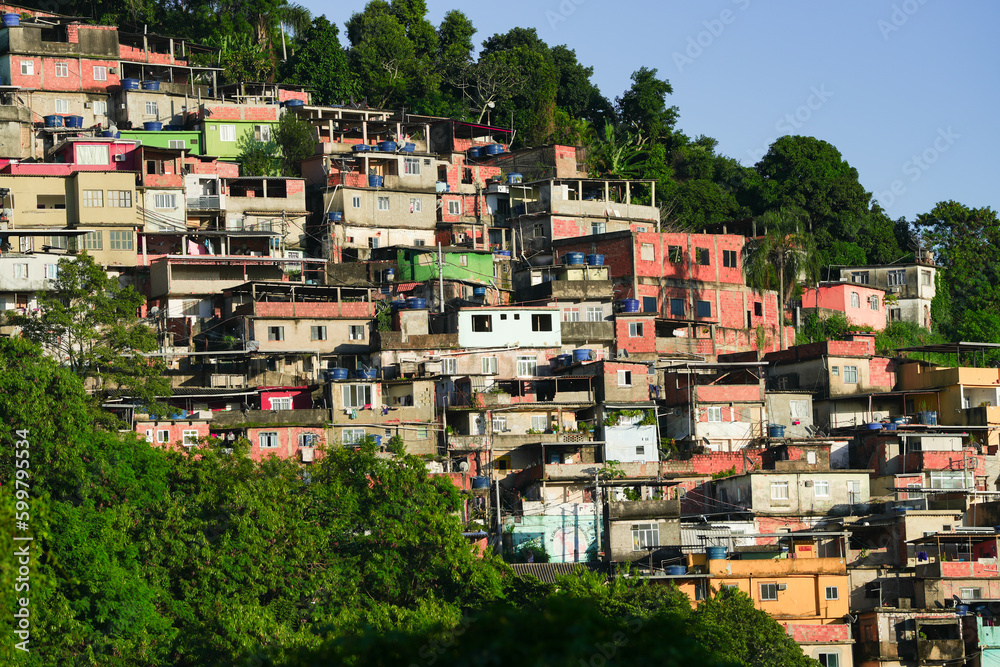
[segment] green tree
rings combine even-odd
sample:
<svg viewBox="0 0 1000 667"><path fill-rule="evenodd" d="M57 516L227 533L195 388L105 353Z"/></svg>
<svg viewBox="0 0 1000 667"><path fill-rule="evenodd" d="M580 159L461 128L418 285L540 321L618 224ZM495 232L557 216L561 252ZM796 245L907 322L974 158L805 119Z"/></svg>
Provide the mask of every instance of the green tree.
<svg viewBox="0 0 1000 667"><path fill-rule="evenodd" d="M150 404L170 391L169 381L164 378L162 362L142 355L158 348L155 332L138 318L138 313L145 300L132 286L122 287L117 277L111 277L84 251L74 258L62 258L58 264L58 273L50 290L40 293L38 313L8 316L9 323L20 327L24 337L40 345L57 360L86 381L88 386L102 394L113 391L137 398Z"/></svg>
<svg viewBox="0 0 1000 667"><path fill-rule="evenodd" d="M285 65L283 71L287 82L307 86L314 88L313 99L314 103L324 105L345 102L357 93L356 81L349 67L347 55L340 42L338 27L327 20L324 15L313 19L311 25L304 33L302 43Z"/></svg>
<svg viewBox="0 0 1000 667"><path fill-rule="evenodd" d="M793 209L782 209L775 212L769 212L760 218L757 225L763 228L763 235L748 241L743 250L743 266L747 284L758 291L773 290L778 293L778 303L781 350L786 348L784 321L785 304L798 284L800 275L805 275L807 279L815 281L818 277L814 240L804 229L803 212Z"/></svg>

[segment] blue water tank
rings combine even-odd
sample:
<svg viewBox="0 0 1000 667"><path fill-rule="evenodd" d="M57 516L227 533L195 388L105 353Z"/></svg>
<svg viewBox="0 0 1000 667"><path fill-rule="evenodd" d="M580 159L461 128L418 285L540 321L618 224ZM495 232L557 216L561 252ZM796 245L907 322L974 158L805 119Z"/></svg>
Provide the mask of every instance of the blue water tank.
<svg viewBox="0 0 1000 667"><path fill-rule="evenodd" d="M83 116L73 115L65 115L64 118L64 127L71 128L83 128Z"/></svg>
<svg viewBox="0 0 1000 667"><path fill-rule="evenodd" d="M406 299L406 307L409 309L422 309L426 308L426 299L422 298L411 297Z"/></svg>
<svg viewBox="0 0 1000 667"><path fill-rule="evenodd" d="M584 265L585 261L585 254L581 252L568 252L563 255L563 260L564 264L573 266Z"/></svg>
<svg viewBox="0 0 1000 667"><path fill-rule="evenodd" d="M472 481L471 483L472 489L476 489L481 490L490 488L490 481L489 477L483 476L472 477Z"/></svg>
<svg viewBox="0 0 1000 667"><path fill-rule="evenodd" d="M392 152L396 150L397 144L391 141L384 141L378 143L378 147L380 151L385 152Z"/></svg>
<svg viewBox="0 0 1000 667"><path fill-rule="evenodd" d="M727 556L727 548L724 546L710 546L705 548L709 560L725 560Z"/></svg>
<svg viewBox="0 0 1000 667"><path fill-rule="evenodd" d="M138 90L140 85L140 80L133 78L125 78L121 80L121 85L124 90Z"/></svg>
<svg viewBox="0 0 1000 667"><path fill-rule="evenodd" d="M20 19L20 15L16 13L3 13L3 25L6 27L15 27L19 26Z"/></svg>
<svg viewBox="0 0 1000 667"><path fill-rule="evenodd" d="M45 115L43 119L45 127L63 127L64 120L62 115Z"/></svg>
<svg viewBox="0 0 1000 667"><path fill-rule="evenodd" d="M483 157L484 153L483 147L479 146L475 146L467 149L467 154L468 158L475 159L479 159Z"/></svg>
<svg viewBox="0 0 1000 667"><path fill-rule="evenodd" d="M490 144L485 147L485 155L496 155L504 153L505 150L503 144Z"/></svg>
<svg viewBox="0 0 1000 667"><path fill-rule="evenodd" d="M356 144L351 148L355 152L369 152L371 148L368 144Z"/></svg>
<svg viewBox="0 0 1000 667"><path fill-rule="evenodd" d="M162 128L162 122L154 121L148 121L143 123L143 127L145 131L160 131Z"/></svg>
<svg viewBox="0 0 1000 667"><path fill-rule="evenodd" d="M768 428L769 438L785 438L785 426L777 424L770 424Z"/></svg>
<svg viewBox="0 0 1000 667"><path fill-rule="evenodd" d="M486 295L486 287L473 287L473 295L478 297L482 297Z"/></svg>
<svg viewBox="0 0 1000 667"><path fill-rule="evenodd" d="M140 83L143 90L155 91L159 91L160 83L158 80L144 80Z"/></svg>
<svg viewBox="0 0 1000 667"><path fill-rule="evenodd" d="M368 181L369 187L378 188L382 187L384 182L384 177L373 174L368 175Z"/></svg>
<svg viewBox="0 0 1000 667"><path fill-rule="evenodd" d="M586 254L586 264L593 266L603 266L604 264L605 256L602 254Z"/></svg>
<svg viewBox="0 0 1000 667"><path fill-rule="evenodd" d="M578 362L589 361L592 355L593 350L585 348L581 348L579 349L575 349L572 353L572 358L574 362Z"/></svg>
<svg viewBox="0 0 1000 667"><path fill-rule="evenodd" d="M508 184L521 184L523 180L523 174L515 172L511 172L506 175L506 180Z"/></svg>
<svg viewBox="0 0 1000 667"><path fill-rule="evenodd" d="M342 220L342 212L335 211L333 212L328 212L328 221L333 222L338 222Z"/></svg>
<svg viewBox="0 0 1000 667"><path fill-rule="evenodd" d="M637 299L625 299L618 302L620 303L621 311L627 313L636 313L641 312L640 307L640 301Z"/></svg>

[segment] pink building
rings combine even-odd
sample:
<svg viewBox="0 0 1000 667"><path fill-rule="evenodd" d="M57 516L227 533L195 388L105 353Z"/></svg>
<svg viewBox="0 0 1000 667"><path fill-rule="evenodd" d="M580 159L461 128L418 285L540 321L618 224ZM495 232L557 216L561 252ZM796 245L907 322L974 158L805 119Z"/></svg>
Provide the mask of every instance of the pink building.
<svg viewBox="0 0 1000 667"><path fill-rule="evenodd" d="M826 282L819 285L818 289L812 287L804 289L802 297L802 310L818 312L821 317L833 313L843 313L853 325L870 326L877 331L886 327L888 311L884 303L885 291L876 287L857 283L841 282Z"/></svg>

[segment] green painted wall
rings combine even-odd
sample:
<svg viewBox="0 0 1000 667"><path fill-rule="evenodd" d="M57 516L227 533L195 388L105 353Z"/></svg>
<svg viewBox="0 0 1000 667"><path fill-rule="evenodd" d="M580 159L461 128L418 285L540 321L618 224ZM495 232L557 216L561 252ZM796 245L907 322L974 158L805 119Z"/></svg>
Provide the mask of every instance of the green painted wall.
<svg viewBox="0 0 1000 667"><path fill-rule="evenodd" d="M491 253L475 253L445 252L443 256L444 260L444 279L477 282L487 286L493 278L493 258ZM406 282L420 282L438 278L437 251L429 248L426 252L408 249L397 250L397 263L400 274L398 280Z"/></svg>
<svg viewBox="0 0 1000 667"><path fill-rule="evenodd" d="M121 130L121 139L141 140L143 145L164 148L170 148L169 141L183 140L190 155L203 155L203 139L200 131L195 130L189 131L157 131Z"/></svg>
<svg viewBox="0 0 1000 667"><path fill-rule="evenodd" d="M228 119L215 121L210 119L203 121L204 149L204 154L229 159L233 159L239 156L238 142L240 137L247 133L253 133L255 125L269 125L273 134L277 127L277 122L268 122L256 120L249 121ZM223 125L236 125L236 141L221 141L221 129Z"/></svg>

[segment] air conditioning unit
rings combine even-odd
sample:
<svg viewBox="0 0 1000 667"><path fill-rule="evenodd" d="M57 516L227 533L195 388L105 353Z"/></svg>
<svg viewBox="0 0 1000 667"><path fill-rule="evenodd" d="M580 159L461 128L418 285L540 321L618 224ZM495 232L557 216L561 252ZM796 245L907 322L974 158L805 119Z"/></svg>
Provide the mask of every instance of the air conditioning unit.
<svg viewBox="0 0 1000 667"><path fill-rule="evenodd" d="M123 162L126 160L126 156L123 154L115 154L113 157L113 161L118 162Z"/></svg>
<svg viewBox="0 0 1000 667"><path fill-rule="evenodd" d="M91 102L84 102L83 106L85 109L89 109L93 108L93 103Z"/></svg>

